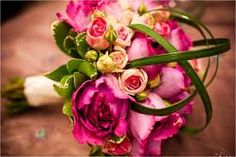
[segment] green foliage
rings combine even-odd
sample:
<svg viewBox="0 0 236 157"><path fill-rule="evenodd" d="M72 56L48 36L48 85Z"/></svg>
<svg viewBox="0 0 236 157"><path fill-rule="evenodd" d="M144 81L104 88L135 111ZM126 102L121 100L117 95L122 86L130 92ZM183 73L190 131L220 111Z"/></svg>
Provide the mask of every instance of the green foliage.
<svg viewBox="0 0 236 157"><path fill-rule="evenodd" d="M86 53L90 48L86 41L86 39L85 39L87 34L85 33L80 33L82 34L78 34L75 39L76 41L77 51L79 55L82 59L86 59L85 56Z"/></svg>
<svg viewBox="0 0 236 157"><path fill-rule="evenodd" d="M77 46L76 48L75 38L69 35L64 39L63 45L65 50L68 55L75 58L79 58L79 56L77 52Z"/></svg>
<svg viewBox="0 0 236 157"><path fill-rule="evenodd" d="M75 89L74 84L74 77L71 75L65 75L62 79L60 84L56 85L58 84L54 84L54 88L55 90L58 94L59 95L65 98L65 99L69 99L67 100L71 99L71 97Z"/></svg>
<svg viewBox="0 0 236 157"><path fill-rule="evenodd" d="M64 40L67 36L69 33L71 29L71 27L67 24L65 22L55 21L51 24L51 28L53 35L53 36L57 45L61 51L63 51L66 55L67 53L67 52L65 48L64 47Z"/></svg>
<svg viewBox="0 0 236 157"><path fill-rule="evenodd" d="M73 72L77 71L83 74L91 79L95 79L96 78L98 74L96 69L94 65L84 60L80 59L74 59L70 60L67 64L67 68L69 72L69 73L73 73Z"/></svg>
<svg viewBox="0 0 236 157"><path fill-rule="evenodd" d="M71 100L66 100L63 106L62 112L64 112L62 113L68 116L73 116L72 111L72 105Z"/></svg>
<svg viewBox="0 0 236 157"><path fill-rule="evenodd" d="M67 66L65 65L61 65L61 66L54 70L54 71L44 74L44 76L46 76L48 78L57 82L61 81L61 80L64 76L69 74L67 68Z"/></svg>
<svg viewBox="0 0 236 157"><path fill-rule="evenodd" d="M74 72L73 76L74 78L74 84L76 90L82 83L88 79L89 78L79 72Z"/></svg>

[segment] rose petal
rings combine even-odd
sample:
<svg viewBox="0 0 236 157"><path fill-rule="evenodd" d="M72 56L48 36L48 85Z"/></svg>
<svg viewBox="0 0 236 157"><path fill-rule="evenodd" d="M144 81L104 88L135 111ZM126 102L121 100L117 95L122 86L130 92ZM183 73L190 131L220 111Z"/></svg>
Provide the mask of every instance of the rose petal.
<svg viewBox="0 0 236 157"><path fill-rule="evenodd" d="M182 73L177 69L173 68L165 67L161 69L161 83L155 90L156 93L163 98L169 98L177 94L182 91L185 87L184 82L184 77Z"/></svg>
<svg viewBox="0 0 236 157"><path fill-rule="evenodd" d="M145 147L144 157L145 156L160 156L161 154L161 140L157 140L150 138L149 138L147 143Z"/></svg>
<svg viewBox="0 0 236 157"><path fill-rule="evenodd" d="M172 45L173 43L174 47L180 51L187 51L192 45L192 43L190 39L184 32L181 28L179 28L179 27L171 31L169 38L168 36L168 40Z"/></svg>
<svg viewBox="0 0 236 157"><path fill-rule="evenodd" d="M127 50L128 55L130 60L133 60L141 58L165 53L164 49L162 48L150 38L141 33L135 33L133 40L131 43L131 45ZM144 66L143 68L147 73L149 77L149 80L152 80L159 72L162 66L163 65L160 64L156 65Z"/></svg>
<svg viewBox="0 0 236 157"><path fill-rule="evenodd" d="M183 91L183 92L174 96L169 99L168 99L171 103L175 103L182 100L186 98L190 95L187 91ZM193 105L194 103L195 102L191 101L189 103L180 110L177 112L180 114L185 114L183 115L190 114L191 114L193 109Z"/></svg>
<svg viewBox="0 0 236 157"><path fill-rule="evenodd" d="M178 133L180 127L185 124L185 119L180 116L180 114L177 114L175 113L169 116L165 119L161 121L161 125L153 130L153 131L149 138L156 140L163 140L173 136L173 135Z"/></svg>
<svg viewBox="0 0 236 157"><path fill-rule="evenodd" d="M136 139L143 140L147 138L151 132L153 128L153 127L157 121L165 117L161 117L155 116L142 114L131 110L129 119L130 121L130 129L132 134ZM157 95L154 93L149 93L148 98L142 105L155 108L161 108L165 107L165 106L162 99ZM142 126L139 125L142 124Z"/></svg>
<svg viewBox="0 0 236 157"><path fill-rule="evenodd" d="M125 135L127 130L127 124L126 120L122 119L120 119L114 131L115 134L119 137L121 137Z"/></svg>

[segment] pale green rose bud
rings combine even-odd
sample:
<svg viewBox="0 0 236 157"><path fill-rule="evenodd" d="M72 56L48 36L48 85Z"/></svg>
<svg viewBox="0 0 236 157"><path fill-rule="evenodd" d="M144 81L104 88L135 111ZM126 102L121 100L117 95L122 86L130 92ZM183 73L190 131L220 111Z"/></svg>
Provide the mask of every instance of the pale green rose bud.
<svg viewBox="0 0 236 157"><path fill-rule="evenodd" d="M135 99L140 102L143 101L145 101L146 100L148 95L148 91L143 91L141 92L137 94L136 93Z"/></svg>
<svg viewBox="0 0 236 157"><path fill-rule="evenodd" d="M147 12L147 8L143 2L139 5L138 10L138 12L140 16Z"/></svg>
<svg viewBox="0 0 236 157"><path fill-rule="evenodd" d="M96 10L92 13L91 18L93 20L98 17L105 17L105 14L102 12L98 10Z"/></svg>
<svg viewBox="0 0 236 157"><path fill-rule="evenodd" d="M115 63L112 59L108 54L106 54L102 56L98 59L97 64L97 68L100 72L105 73L113 72L116 68L116 64Z"/></svg>
<svg viewBox="0 0 236 157"><path fill-rule="evenodd" d="M88 51L85 55L85 57L88 61L93 62L97 61L98 57L98 54L95 50L92 50Z"/></svg>
<svg viewBox="0 0 236 157"><path fill-rule="evenodd" d="M105 36L106 40L111 43L113 43L118 37L117 32L113 29L114 28L110 26L110 28L106 31Z"/></svg>

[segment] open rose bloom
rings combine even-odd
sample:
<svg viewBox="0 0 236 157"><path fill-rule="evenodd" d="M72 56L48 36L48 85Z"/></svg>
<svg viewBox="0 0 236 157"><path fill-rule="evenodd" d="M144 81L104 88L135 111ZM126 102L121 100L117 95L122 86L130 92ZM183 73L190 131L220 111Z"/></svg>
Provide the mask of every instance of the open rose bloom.
<svg viewBox="0 0 236 157"><path fill-rule="evenodd" d="M170 138L177 134L186 124L186 116L192 113L192 108L194 103L191 98L183 105L172 111L164 112L163 110L177 104L191 95L193 83L183 66L176 60L169 62L162 62L149 64L150 60L143 60L143 58L153 59L153 56L167 55L168 52L157 38L170 44L175 51L175 53L182 54L189 50L194 45L189 37L180 26L176 20L170 19L170 12L162 9L166 6L167 1L138 0L130 0L126 1L120 0L80 0L77 2L71 1L69 2L65 13L56 13L59 21L53 26L54 36L58 45L64 52L73 58L66 64L46 76L59 83L54 86L58 94L64 98L65 102L63 109L63 113L68 115L73 125L73 136L80 144L89 144L92 148L91 155L113 155L148 156L157 156L161 155L161 147L166 139ZM201 74L201 70L196 59L186 62L186 64L191 64L196 76ZM153 39L151 33L157 36ZM56 30L61 29L62 34ZM60 41L63 36L64 41Z"/></svg>

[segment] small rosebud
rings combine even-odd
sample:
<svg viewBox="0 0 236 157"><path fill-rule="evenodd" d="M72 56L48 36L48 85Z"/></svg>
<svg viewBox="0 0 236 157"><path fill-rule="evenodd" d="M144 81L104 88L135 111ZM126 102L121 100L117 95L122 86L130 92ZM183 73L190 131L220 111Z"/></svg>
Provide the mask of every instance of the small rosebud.
<svg viewBox="0 0 236 157"><path fill-rule="evenodd" d="M116 69L116 65L114 61L112 59L108 54L106 54L102 56L98 59L97 64L97 68L100 72L104 73L108 73L114 71Z"/></svg>
<svg viewBox="0 0 236 157"><path fill-rule="evenodd" d="M147 8L143 2L139 5L138 10L138 12L140 16L141 16L147 12Z"/></svg>
<svg viewBox="0 0 236 157"><path fill-rule="evenodd" d="M160 75L157 75L154 79L149 81L148 84L150 88L154 88L158 86L160 82Z"/></svg>
<svg viewBox="0 0 236 157"><path fill-rule="evenodd" d="M96 10L92 13L91 17L92 19L93 20L98 17L105 17L105 14L102 12L98 10Z"/></svg>
<svg viewBox="0 0 236 157"><path fill-rule="evenodd" d="M110 26L110 27L105 34L105 37L108 42L113 43L118 37L117 33L116 32L113 28L113 27Z"/></svg>
<svg viewBox="0 0 236 157"><path fill-rule="evenodd" d="M95 50L92 50L88 51L85 55L85 57L88 61L93 62L97 61L98 57L98 54Z"/></svg>
<svg viewBox="0 0 236 157"><path fill-rule="evenodd" d="M137 94L136 94L135 98L137 99L135 100L142 102L140 101L145 101L146 100L148 95L148 91L143 91L141 92Z"/></svg>
<svg viewBox="0 0 236 157"><path fill-rule="evenodd" d="M171 62L167 64L168 67L175 68L177 64L177 62Z"/></svg>

